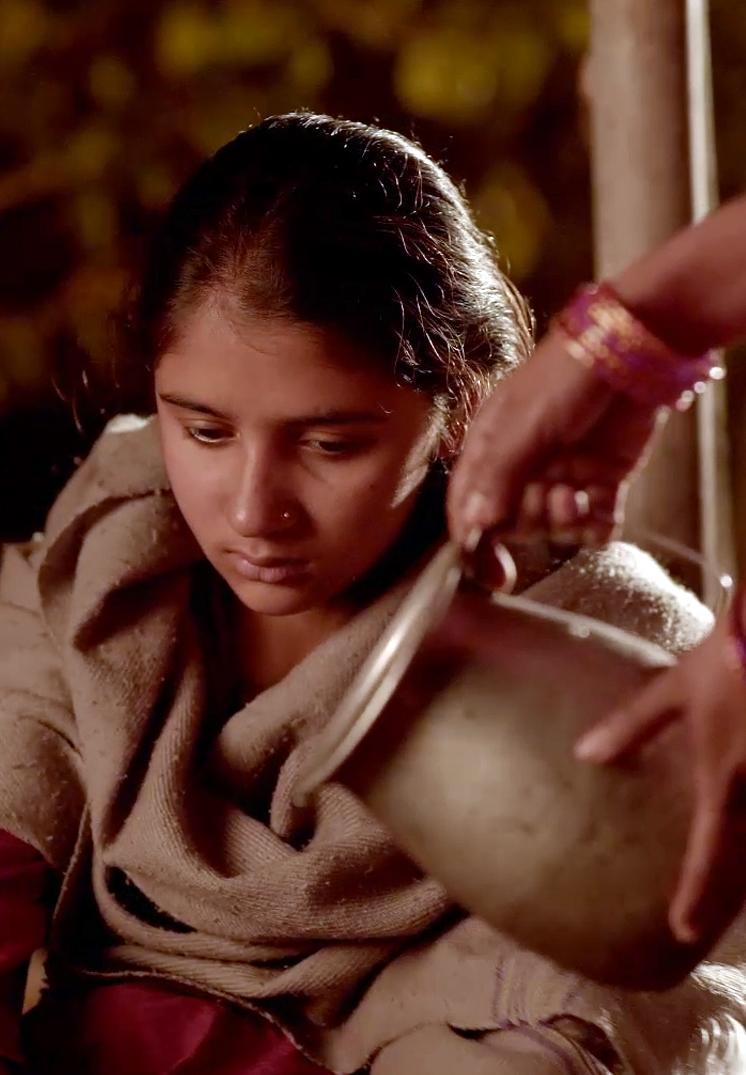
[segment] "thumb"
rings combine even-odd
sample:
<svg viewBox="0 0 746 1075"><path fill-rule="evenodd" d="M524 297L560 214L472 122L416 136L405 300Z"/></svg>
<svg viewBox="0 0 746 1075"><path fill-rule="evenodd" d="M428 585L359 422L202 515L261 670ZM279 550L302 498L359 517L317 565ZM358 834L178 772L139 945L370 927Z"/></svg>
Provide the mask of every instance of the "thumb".
<svg viewBox="0 0 746 1075"><path fill-rule="evenodd" d="M650 683L626 703L588 731L575 744L574 754L579 760L603 763L619 759L633 752L656 734L673 719L679 706L678 669L674 667L657 675Z"/></svg>

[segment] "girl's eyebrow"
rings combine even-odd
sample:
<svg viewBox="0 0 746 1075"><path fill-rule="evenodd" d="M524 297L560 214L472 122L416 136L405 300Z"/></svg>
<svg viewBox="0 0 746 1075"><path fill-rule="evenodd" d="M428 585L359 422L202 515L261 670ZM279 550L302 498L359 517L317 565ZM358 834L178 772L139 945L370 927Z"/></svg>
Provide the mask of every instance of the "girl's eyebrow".
<svg viewBox="0 0 746 1075"><path fill-rule="evenodd" d="M381 424L387 421L390 413L379 407L376 411L324 410L293 418L288 421L288 425L297 426L330 425Z"/></svg>
<svg viewBox="0 0 746 1075"><path fill-rule="evenodd" d="M391 413L380 407L375 410L336 410L332 409L322 410L291 418L287 421L288 425L299 427L316 425L320 424L342 426L361 424L382 424L388 420ZM158 392L160 400L180 408L228 421L234 421L232 416L200 402L175 394Z"/></svg>
<svg viewBox="0 0 746 1075"><path fill-rule="evenodd" d="M162 401L183 409L189 410L226 420L231 420L231 416L221 412L207 405L175 394L158 392L158 396Z"/></svg>

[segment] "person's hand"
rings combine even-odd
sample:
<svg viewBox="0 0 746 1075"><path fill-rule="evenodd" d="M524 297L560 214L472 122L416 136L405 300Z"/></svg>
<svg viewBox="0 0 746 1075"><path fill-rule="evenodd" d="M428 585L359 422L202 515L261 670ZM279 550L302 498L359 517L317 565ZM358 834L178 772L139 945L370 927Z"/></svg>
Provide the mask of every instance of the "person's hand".
<svg viewBox="0 0 746 1075"><path fill-rule="evenodd" d="M524 540L540 536L564 544L599 544L608 539L620 520L629 476L642 460L656 422L656 414L612 390L592 371L566 353L562 336L552 330L538 345L533 357L496 387L475 416L448 485L448 514L451 537L463 547L475 531L495 531L502 536Z"/></svg>
<svg viewBox="0 0 746 1075"><path fill-rule="evenodd" d="M743 856L746 821L746 671L735 650L727 618L719 621L705 641L682 657L677 664L657 676L625 706L586 733L576 744L575 753L581 760L606 763L628 756L672 721L685 721L691 753L695 808L682 869L669 912L669 923L676 938L687 943L696 940L706 926L711 899L716 904L722 879L717 880L718 866Z"/></svg>

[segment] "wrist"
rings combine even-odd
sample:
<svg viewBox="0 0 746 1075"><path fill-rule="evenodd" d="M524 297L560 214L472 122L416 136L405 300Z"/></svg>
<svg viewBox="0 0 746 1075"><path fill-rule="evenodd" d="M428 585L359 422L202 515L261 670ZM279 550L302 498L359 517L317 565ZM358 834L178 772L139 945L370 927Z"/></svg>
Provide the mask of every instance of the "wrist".
<svg viewBox="0 0 746 1075"><path fill-rule="evenodd" d="M568 333L557 323L561 314L551 319L545 336L531 361L543 366L539 375L546 379L547 395L553 392L555 385L562 385L565 394L582 394L602 408L618 395L614 387L603 377L595 364L591 361L579 361L577 354L573 354L569 344Z"/></svg>
<svg viewBox="0 0 746 1075"><path fill-rule="evenodd" d="M719 345L719 341L709 325L703 323L697 307L686 301L683 290L678 287L675 274L671 272L664 286L660 285L655 274L651 275L643 264L636 263L611 280L611 284L624 306L651 332L672 350L680 354L701 353Z"/></svg>
<svg viewBox="0 0 746 1075"><path fill-rule="evenodd" d="M683 229L624 269L612 281L622 301L645 325L675 350L692 353L730 345L746 337L746 304L743 299L743 280L746 269L746 197L742 196L723 205L697 224Z"/></svg>

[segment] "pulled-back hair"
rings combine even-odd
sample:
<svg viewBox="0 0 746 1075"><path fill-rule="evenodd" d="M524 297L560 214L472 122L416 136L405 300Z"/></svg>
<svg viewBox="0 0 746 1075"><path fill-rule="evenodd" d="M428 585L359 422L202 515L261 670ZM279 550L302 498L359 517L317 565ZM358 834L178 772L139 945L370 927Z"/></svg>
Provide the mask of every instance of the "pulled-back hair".
<svg viewBox="0 0 746 1075"><path fill-rule="evenodd" d="M397 133L364 124L301 111L272 117L239 134L204 162L176 194L157 232L127 323L127 352L152 370L178 335L185 316L212 295L226 296L239 315L283 319L337 330L389 368L398 381L427 392L443 411L448 441L455 446L475 406L498 378L526 356L532 342L529 312L498 267L490 240L477 229L462 195L446 173L415 144Z"/></svg>

